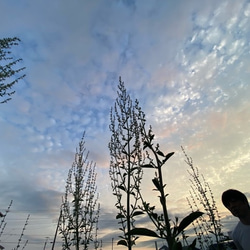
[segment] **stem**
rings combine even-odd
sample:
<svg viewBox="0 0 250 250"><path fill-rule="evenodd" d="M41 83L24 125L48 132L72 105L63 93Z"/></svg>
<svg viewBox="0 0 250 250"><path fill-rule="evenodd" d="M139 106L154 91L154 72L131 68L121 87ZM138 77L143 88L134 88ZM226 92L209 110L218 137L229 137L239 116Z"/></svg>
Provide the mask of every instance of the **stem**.
<svg viewBox="0 0 250 250"><path fill-rule="evenodd" d="M128 173L127 190L127 231L130 232L131 228L130 213L130 180L131 170L130 153L130 137L129 128L127 131L128 153ZM130 250L132 249L131 242L131 236L129 233L128 237L128 249ZM128 122L128 118L126 122L127 124L127 128L129 127Z"/></svg>
<svg viewBox="0 0 250 250"><path fill-rule="evenodd" d="M159 189L158 189L160 193L160 201L163 209L163 213L165 224L167 235L167 242L170 249L172 248L174 241L174 239L171 232L171 227L168 214L166 200L166 196L164 192L164 186L163 181L162 172L161 168L163 164L162 163L159 158L156 151L153 147L153 146L149 137L146 133L145 128L144 129L145 139L147 140L147 144L150 149L153 153L156 160L157 165L156 166L158 172L159 178Z"/></svg>
<svg viewBox="0 0 250 250"><path fill-rule="evenodd" d="M155 156L157 163L157 168L159 177L160 187L160 192L161 196L160 200L162 205L164 218L165 222L166 229L167 233L167 240L169 248L171 249L174 241L173 240L171 232L171 226L169 220L168 212L167 210L166 197L164 191L164 187L162 173L161 167L162 165L157 154L153 149L151 146L150 146Z"/></svg>

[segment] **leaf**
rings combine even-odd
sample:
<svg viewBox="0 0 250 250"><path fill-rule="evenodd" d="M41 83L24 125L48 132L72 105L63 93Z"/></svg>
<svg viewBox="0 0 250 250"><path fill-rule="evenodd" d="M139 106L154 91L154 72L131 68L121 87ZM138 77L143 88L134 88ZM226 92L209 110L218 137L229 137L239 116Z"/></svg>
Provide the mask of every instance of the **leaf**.
<svg viewBox="0 0 250 250"><path fill-rule="evenodd" d="M132 215L132 217L139 215L141 215L145 213L141 211L135 211Z"/></svg>
<svg viewBox="0 0 250 250"><path fill-rule="evenodd" d="M124 206L118 205L116 205L116 208L120 210L123 210Z"/></svg>
<svg viewBox="0 0 250 250"><path fill-rule="evenodd" d="M149 143L146 141L144 141L143 145L144 143L143 148L144 151L147 147L150 147L150 143Z"/></svg>
<svg viewBox="0 0 250 250"><path fill-rule="evenodd" d="M135 192L130 192L131 195L135 196Z"/></svg>
<svg viewBox="0 0 250 250"><path fill-rule="evenodd" d="M118 215L117 213L116 219L121 219L126 217L120 213Z"/></svg>
<svg viewBox="0 0 250 250"><path fill-rule="evenodd" d="M138 170L138 167L134 167L133 169L132 167L130 171L133 172L134 170Z"/></svg>
<svg viewBox="0 0 250 250"><path fill-rule="evenodd" d="M135 228L131 230L126 234L131 235L139 235L153 237L161 238L158 234L151 230L146 228Z"/></svg>
<svg viewBox="0 0 250 250"><path fill-rule="evenodd" d="M164 157L163 151L162 153L159 149L157 152L158 156L159 155Z"/></svg>
<svg viewBox="0 0 250 250"><path fill-rule="evenodd" d="M146 164L144 165L140 166L143 168L156 168L152 165L150 164Z"/></svg>
<svg viewBox="0 0 250 250"><path fill-rule="evenodd" d="M161 189L160 184L158 178L154 178L153 180L152 178L152 181L157 189L160 190Z"/></svg>
<svg viewBox="0 0 250 250"><path fill-rule="evenodd" d="M166 155L164 160L163 161L163 165L174 153L175 152L170 152L172 153L169 153Z"/></svg>
<svg viewBox="0 0 250 250"><path fill-rule="evenodd" d="M155 135L153 134L151 134L150 137L150 141L152 141L153 140Z"/></svg>
<svg viewBox="0 0 250 250"><path fill-rule="evenodd" d="M126 192L125 187L123 185L120 185L116 187Z"/></svg>
<svg viewBox="0 0 250 250"><path fill-rule="evenodd" d="M187 227L195 220L199 217L203 215L205 213L198 211L194 211L196 212L193 212L184 218L180 223L178 227L178 230L177 235L181 232Z"/></svg>
<svg viewBox="0 0 250 250"><path fill-rule="evenodd" d="M120 245L127 246L127 241L125 240L119 240L117 243L117 245Z"/></svg>
<svg viewBox="0 0 250 250"><path fill-rule="evenodd" d="M151 214L154 219L157 220L158 218L158 214L157 213L153 213Z"/></svg>

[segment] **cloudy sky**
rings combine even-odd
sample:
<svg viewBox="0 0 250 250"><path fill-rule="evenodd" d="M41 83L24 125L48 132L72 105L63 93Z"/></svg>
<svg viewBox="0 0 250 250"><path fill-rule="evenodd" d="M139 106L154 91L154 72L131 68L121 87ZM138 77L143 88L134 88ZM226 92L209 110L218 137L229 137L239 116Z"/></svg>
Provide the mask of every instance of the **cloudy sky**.
<svg viewBox="0 0 250 250"><path fill-rule="evenodd" d="M165 153L175 151L165 171L165 180L169 197L169 208L173 214L188 213L188 206L185 200L189 194L188 167L181 149L183 147L210 184L222 216L229 216L228 212L221 206L220 195L226 188L236 188L249 193L250 131L250 103L249 99L250 87L250 2L246 0L208 0L204 1L194 0L73 0L45 0L0 0L0 14L2 22L0 33L1 38L18 36L21 40L20 45L13 50L15 56L23 58L21 66L25 66L26 78L18 83L14 88L16 92L11 101L0 106L0 185L1 189L0 204L0 211L5 211L12 199L13 201L5 234L1 236L1 244L10 250L11 242L16 242L29 213L30 217L24 236L29 239L28 250L40 249L48 239L47 247L50 249L55 230L68 170L73 162L75 150L85 130L86 148L90 151L89 158L97 163L97 183L100 194L101 211L99 236L103 239L103 249L110 249L113 237L114 249L124 249L116 246L118 229L114 207L115 199L110 188L108 143L110 138L109 125L109 112L115 101L119 76L121 76L129 93L133 99L137 98L147 118L147 124L151 124L157 140ZM138 243L137 249L155 249L154 241ZM225 217L225 232L233 226L231 217Z"/></svg>

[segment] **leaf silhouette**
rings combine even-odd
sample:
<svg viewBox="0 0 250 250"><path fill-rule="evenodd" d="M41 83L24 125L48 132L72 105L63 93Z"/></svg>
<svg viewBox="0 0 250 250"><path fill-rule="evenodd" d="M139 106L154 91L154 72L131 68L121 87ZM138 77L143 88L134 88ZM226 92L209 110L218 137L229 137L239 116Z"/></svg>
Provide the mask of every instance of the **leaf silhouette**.
<svg viewBox="0 0 250 250"><path fill-rule="evenodd" d="M154 168L154 166L150 164L146 164L141 166L143 168Z"/></svg>
<svg viewBox="0 0 250 250"><path fill-rule="evenodd" d="M157 152L158 156L159 155L164 157L163 151L162 153L159 149Z"/></svg>
<svg viewBox="0 0 250 250"><path fill-rule="evenodd" d="M170 152L172 153L169 153L166 155L164 160L163 161L164 164L174 153L175 152Z"/></svg>
<svg viewBox="0 0 250 250"><path fill-rule="evenodd" d="M140 211L135 211L132 215L132 217L139 215L144 214L144 212Z"/></svg>
<svg viewBox="0 0 250 250"><path fill-rule="evenodd" d="M127 244L126 240L119 240L117 243L117 245L120 245L127 246Z"/></svg>
<svg viewBox="0 0 250 250"><path fill-rule="evenodd" d="M125 187L122 185L117 186L118 188L126 192Z"/></svg>
<svg viewBox="0 0 250 250"><path fill-rule="evenodd" d="M178 227L177 235L181 232L187 227L195 220L199 217L203 215L203 212L198 211L194 211L196 212L193 212L184 218L180 223Z"/></svg>
<svg viewBox="0 0 250 250"><path fill-rule="evenodd" d="M157 189L160 190L161 189L160 184L158 178L154 178L153 180L152 178L152 181Z"/></svg>
<svg viewBox="0 0 250 250"><path fill-rule="evenodd" d="M116 217L116 219L126 218L125 217L123 214L119 213Z"/></svg>
<svg viewBox="0 0 250 250"><path fill-rule="evenodd" d="M151 230L146 228L135 228L131 230L126 234L131 235L140 235L144 236L155 237L160 238L160 236L158 234Z"/></svg>

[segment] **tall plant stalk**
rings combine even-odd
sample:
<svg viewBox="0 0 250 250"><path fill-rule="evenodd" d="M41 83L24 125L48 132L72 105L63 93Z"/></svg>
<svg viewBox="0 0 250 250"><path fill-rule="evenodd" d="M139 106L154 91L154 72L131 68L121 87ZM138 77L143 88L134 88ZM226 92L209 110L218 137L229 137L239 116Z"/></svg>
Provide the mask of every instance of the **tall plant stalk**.
<svg viewBox="0 0 250 250"><path fill-rule="evenodd" d="M18 240L18 242L16 248L13 249L16 250L20 248L20 246L22 239L24 235L24 230L25 232L26 227L28 224L29 219L30 215L28 215L24 225L22 231ZM28 241L27 239L22 249L24 249L28 242Z"/></svg>
<svg viewBox="0 0 250 250"><path fill-rule="evenodd" d="M187 198L188 203L192 211L200 208L205 211L204 217L201 217L193 223L194 229L198 239L201 249L206 249L215 242L219 248L220 243L228 238L222 233L222 225L220 219L221 218L219 213L217 207L212 191L209 184L205 179L203 175L200 174L198 168L193 166L193 162L191 157L188 157L182 146L182 150L184 154L186 159L185 161L189 167L188 172L190 176L191 189L190 194L190 198ZM209 219L204 218L205 214Z"/></svg>
<svg viewBox="0 0 250 250"><path fill-rule="evenodd" d="M118 98L117 98L113 109L111 109L110 119L111 123L110 122L111 139L109 145L110 154L111 158L110 163L110 169L109 173L111 180L111 184L113 192L117 199L117 201L115 205L118 210L117 218L121 226L120 229L123 232L122 239L118 241L118 244L126 246L130 250L138 237L128 234L134 226L135 216L143 213L138 210L138 205L139 195L137 191L139 188L142 176L142 170L140 166L142 163L141 128L144 127L145 121L145 116L141 109L137 100L133 103L120 78L118 88Z"/></svg>
<svg viewBox="0 0 250 250"><path fill-rule="evenodd" d="M169 249L172 250L182 249L182 244L179 240L179 235L184 235L184 230L196 219L202 215L202 212L196 211L193 212L187 216L178 223L178 218L176 218L175 222L170 219L168 214L167 201L166 199L168 195L165 191L166 184L164 182L163 177L162 168L169 159L175 152L164 154L160 149L159 144L154 145L154 135L150 126L148 133L145 128L142 131L143 144L143 148L146 152L146 157L145 164L141 167L145 169L155 169L155 176L152 180L155 188L154 190L160 193L159 197L162 211L160 215L156 211L156 207L154 204L153 206L146 202L140 189L137 190L140 195L140 199L142 200L143 207L141 207L142 211L147 213L148 216L155 226L155 231L147 228L137 228L133 229L130 234L150 236L165 239L167 242ZM193 249L195 245L195 240L189 245L190 249Z"/></svg>
<svg viewBox="0 0 250 250"><path fill-rule="evenodd" d="M167 241L170 250L182 249L182 245L178 237L191 222L203 214L198 211L193 212L182 220L179 224L177 219L173 224L169 218L166 197L164 180L163 179L162 167L166 162L174 153L164 154L159 150L159 145L154 146L153 142L154 136L151 127L147 133L145 126L146 122L145 115L142 111L137 100L133 103L126 91L124 84L120 78L118 88L118 97L115 103L114 109L111 109L111 119L110 130L112 134L109 146L111 158L110 165L110 174L113 193L117 198L116 207L119 211L116 218L120 220L120 229L123 232L122 239L117 243L125 246L130 250L134 244L139 235L156 237L161 238ZM155 213L155 207L146 202L141 190L142 172L143 169L149 168L153 169L157 172L152 180L156 190L160 193L159 197L162 210L162 214ZM139 228L135 226L135 215L147 214L155 227L155 231L148 228ZM195 244L195 240L190 246L192 248Z"/></svg>
<svg viewBox="0 0 250 250"><path fill-rule="evenodd" d="M7 215L10 211L10 209L12 205L13 202L12 199L7 209L3 215L0 211L0 217L2 217L2 219L0 223L0 239L5 229L7 224L6 219ZM21 243L24 235L24 231L25 231L28 224L29 219L30 215L28 215L24 225L22 229L21 233L17 241L17 244L15 248L12 249L15 250L16 250L20 248L21 247ZM28 243L28 241L27 239L23 245L22 250L23 248L24 250ZM1 239L0 242L1 243ZM2 247L1 245L0 246Z"/></svg>
<svg viewBox="0 0 250 250"><path fill-rule="evenodd" d="M66 185L66 189L61 208L61 213L59 221L59 232L62 236L63 242L62 249L70 249L74 248L78 250L82 247L86 250L88 249L90 244L93 243L95 250L97 245L97 234L100 206L98 203L98 198L96 182L96 174L95 170L96 166L93 162L88 161L88 153L85 146L84 134L75 153L75 159L69 171Z"/></svg>

